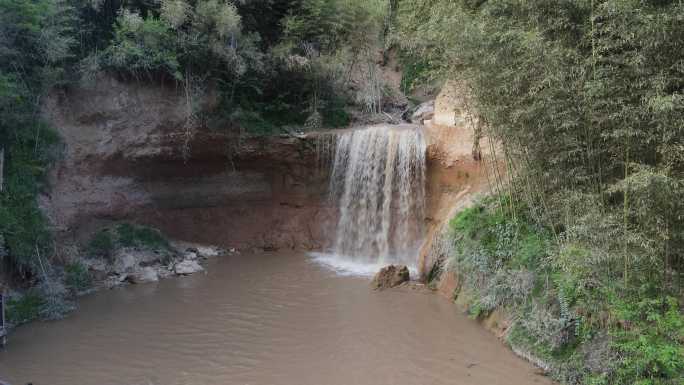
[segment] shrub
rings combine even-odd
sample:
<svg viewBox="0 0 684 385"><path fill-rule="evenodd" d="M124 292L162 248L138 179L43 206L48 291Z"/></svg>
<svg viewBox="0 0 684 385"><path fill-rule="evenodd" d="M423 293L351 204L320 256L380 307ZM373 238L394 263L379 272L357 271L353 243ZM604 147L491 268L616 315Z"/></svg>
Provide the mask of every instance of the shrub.
<svg viewBox="0 0 684 385"><path fill-rule="evenodd" d="M617 383L630 383L642 385L671 384L684 380L684 316L680 313L677 300L671 297L664 298L647 298L635 301L621 301L616 305L619 314L623 320L624 326L614 331L614 335L616 339L615 346L621 354L621 359L617 362L615 375Z"/></svg>
<svg viewBox="0 0 684 385"><path fill-rule="evenodd" d="M24 323L38 319L40 316L41 309L45 302L44 298L42 298L38 291L34 289L22 295L11 296L7 303L6 315L8 323L15 326Z"/></svg>
<svg viewBox="0 0 684 385"><path fill-rule="evenodd" d="M54 275L45 278L38 286L37 288L43 300L39 314L40 318L46 320L54 320L63 318L68 313L74 309L75 305L74 301L70 298L68 290L64 284L62 277Z"/></svg>
<svg viewBox="0 0 684 385"><path fill-rule="evenodd" d="M111 233L107 228L95 234L89 243L87 249L90 255L95 257L110 258L112 253L115 248L115 242Z"/></svg>
<svg viewBox="0 0 684 385"><path fill-rule="evenodd" d="M104 229L95 234L89 243L87 248L90 255L94 257L107 258L111 258L114 252L118 248L134 248L157 251L169 251L171 247L167 239L157 230L149 227L126 223L122 223L110 228Z"/></svg>
<svg viewBox="0 0 684 385"><path fill-rule="evenodd" d="M531 223L523 213L505 214L496 200L490 200L460 212L450 223L451 235L455 243L447 266L458 269L464 288L470 294L469 315L476 318L502 307L511 312L516 321L509 335L509 343L538 357L548 364L554 377L566 383L659 385L680 384L684 376L684 318L675 299L667 296L656 281L636 288L636 280L627 283L613 279L609 269L597 269L596 265L605 264L605 250L589 247L587 243L561 236L560 244L553 242L549 231Z"/></svg>
<svg viewBox="0 0 684 385"><path fill-rule="evenodd" d="M166 250L171 249L167 239L157 230L147 227L125 223L116 226L116 232L118 236L117 243L122 247L133 247L151 250Z"/></svg>
<svg viewBox="0 0 684 385"><path fill-rule="evenodd" d="M66 265L64 270L65 272L65 283L68 289L75 293L79 293L88 290L91 286L91 279L88 273L86 266L79 262L73 262Z"/></svg>
<svg viewBox="0 0 684 385"><path fill-rule="evenodd" d="M28 290L24 293L15 295L10 298L7 304L7 319L10 325L15 326L39 319L50 320L59 319L63 318L65 314L71 311L75 308L74 302L70 299L69 294L63 282L62 277L50 272L38 285Z"/></svg>

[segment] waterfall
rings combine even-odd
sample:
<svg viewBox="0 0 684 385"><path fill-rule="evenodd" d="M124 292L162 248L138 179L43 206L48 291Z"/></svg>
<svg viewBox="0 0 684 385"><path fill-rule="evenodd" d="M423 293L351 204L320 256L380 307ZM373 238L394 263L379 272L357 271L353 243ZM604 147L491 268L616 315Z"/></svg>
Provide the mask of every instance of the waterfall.
<svg viewBox="0 0 684 385"><path fill-rule="evenodd" d="M423 236L425 189L425 160L426 146L422 127L409 125L394 126L383 125L356 130L350 130L335 134L320 143L333 141L333 145L320 145L321 149L327 149L327 155L320 155L321 159L330 159L326 162L330 171L330 199L337 205L339 218L336 226L330 259L334 259L337 265L354 266L366 266L368 274L379 266L394 263L414 265Z"/></svg>

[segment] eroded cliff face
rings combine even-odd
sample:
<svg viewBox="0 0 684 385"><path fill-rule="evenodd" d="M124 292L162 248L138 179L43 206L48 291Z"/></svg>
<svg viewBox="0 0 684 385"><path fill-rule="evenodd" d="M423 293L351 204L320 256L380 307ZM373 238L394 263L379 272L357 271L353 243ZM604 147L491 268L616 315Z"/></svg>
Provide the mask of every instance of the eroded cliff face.
<svg viewBox="0 0 684 385"><path fill-rule="evenodd" d="M446 230L449 221L457 212L470 204L475 199L489 190L488 168L494 163L490 160L489 142L487 138L479 139L479 148L474 149L473 145L475 141L474 128L477 123L466 104L466 100L454 85L448 83L435 101L435 116L433 120L425 122L426 135L428 139L428 156L427 201L428 223L425 241L418 257L421 278L425 279L435 262L447 257L439 244L441 232Z"/></svg>
<svg viewBox="0 0 684 385"><path fill-rule="evenodd" d="M42 200L42 204L55 226L62 244L85 241L95 231L113 221L126 220L157 227L175 239L245 249L319 249L330 244L337 212L328 200L328 169L321 163L316 134L300 137L241 138L233 134L236 129L214 131L204 128L187 131L187 102L183 93L175 87L125 82L103 76L92 88L78 88L51 95L44 108L45 115L59 131L64 141L64 156L50 173L51 191ZM465 108L451 109L455 116L454 125L426 125L428 145L427 210L428 236L422 259L424 267L429 265L430 240L457 207L485 188L486 179L481 162L472 157L472 127ZM437 108L462 101L447 97L439 97L436 104Z"/></svg>
<svg viewBox="0 0 684 385"><path fill-rule="evenodd" d="M239 248L294 248L313 249L321 246L332 211L325 201L326 181L316 162L314 140L294 138L241 138L225 133L196 128L189 136L186 130L186 98L176 88L122 82L103 76L93 88L79 88L51 95L45 107L45 115L59 131L64 141L64 156L50 173L51 190L42 203L63 242L85 239L99 227L111 221L128 220L157 227L175 238Z"/></svg>

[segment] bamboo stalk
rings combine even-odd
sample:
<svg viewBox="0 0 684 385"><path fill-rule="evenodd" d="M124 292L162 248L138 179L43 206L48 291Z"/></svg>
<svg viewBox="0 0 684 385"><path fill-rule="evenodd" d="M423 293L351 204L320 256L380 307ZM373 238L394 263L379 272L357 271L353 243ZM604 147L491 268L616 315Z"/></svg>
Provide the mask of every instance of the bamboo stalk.
<svg viewBox="0 0 684 385"><path fill-rule="evenodd" d="M5 159L4 151L4 147L0 147L0 193L4 191L4 157Z"/></svg>

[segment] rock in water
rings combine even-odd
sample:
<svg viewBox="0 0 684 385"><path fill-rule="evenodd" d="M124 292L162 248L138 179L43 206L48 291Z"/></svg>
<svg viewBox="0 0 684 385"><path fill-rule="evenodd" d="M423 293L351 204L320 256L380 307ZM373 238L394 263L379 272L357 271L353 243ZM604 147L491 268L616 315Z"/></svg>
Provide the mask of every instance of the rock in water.
<svg viewBox="0 0 684 385"><path fill-rule="evenodd" d="M409 281L410 275L407 266L403 265L390 265L383 268L375 275L371 285L375 290L381 289L392 288Z"/></svg>
<svg viewBox="0 0 684 385"><path fill-rule="evenodd" d="M145 267L132 274L128 275L127 280L134 284L151 282L155 282L159 281L159 276L157 270L152 267Z"/></svg>
<svg viewBox="0 0 684 385"><path fill-rule="evenodd" d="M181 275L185 275L192 274L196 272L202 271L204 270L200 264L195 260L185 260L175 265L174 270L176 274Z"/></svg>

